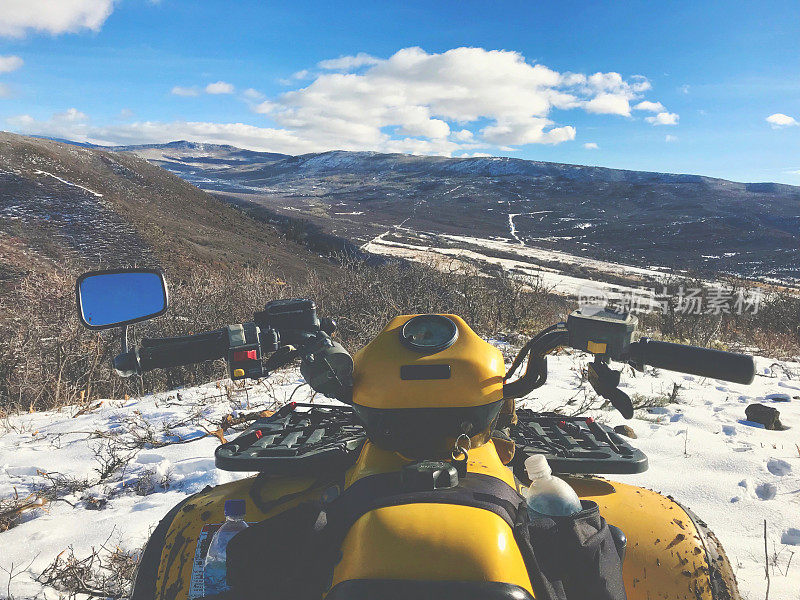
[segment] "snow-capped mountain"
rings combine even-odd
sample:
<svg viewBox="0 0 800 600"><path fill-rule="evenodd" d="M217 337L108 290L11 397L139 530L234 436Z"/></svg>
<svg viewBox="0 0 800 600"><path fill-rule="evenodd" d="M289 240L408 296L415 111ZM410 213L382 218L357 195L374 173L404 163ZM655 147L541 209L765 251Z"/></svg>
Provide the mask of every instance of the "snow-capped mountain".
<svg viewBox="0 0 800 600"><path fill-rule="evenodd" d="M447 234L487 239L501 238L535 247L628 264L736 274L749 277L789 280L800 278L800 187L770 183L740 183L696 175L631 171L498 157L459 158L339 151L293 156L248 151L221 145L175 142L159 145L117 147L113 150L135 154L169 170L197 186L239 203L252 202L282 214L308 219L330 232L364 244L389 229L436 235Z"/></svg>

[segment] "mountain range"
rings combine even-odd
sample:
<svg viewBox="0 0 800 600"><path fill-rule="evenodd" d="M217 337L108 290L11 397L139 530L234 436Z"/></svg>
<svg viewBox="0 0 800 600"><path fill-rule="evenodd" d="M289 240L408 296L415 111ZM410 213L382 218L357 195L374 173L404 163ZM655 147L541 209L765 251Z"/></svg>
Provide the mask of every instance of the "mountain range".
<svg viewBox="0 0 800 600"><path fill-rule="evenodd" d="M800 187L773 183L740 183L697 175L644 172L497 157L462 158L337 151L297 156L250 151L228 146L178 141L173 143L109 148L117 153L134 154L227 201L242 205L256 205L285 216L307 219L325 231L362 244L388 231L393 235L458 236L495 239L620 263L783 280L800 279Z"/></svg>

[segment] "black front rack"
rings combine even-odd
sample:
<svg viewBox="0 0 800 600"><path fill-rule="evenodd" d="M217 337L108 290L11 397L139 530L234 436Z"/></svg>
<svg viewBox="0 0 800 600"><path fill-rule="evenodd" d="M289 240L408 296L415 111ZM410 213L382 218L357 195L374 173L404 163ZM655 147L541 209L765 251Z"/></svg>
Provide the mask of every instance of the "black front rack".
<svg viewBox="0 0 800 600"><path fill-rule="evenodd" d="M268 474L286 475L317 474L328 469L349 468L367 437L352 408L345 406L297 403L293 402L284 406L272 416L257 420L233 441L220 445L215 452L215 463L218 468L229 471L257 471Z"/></svg>
<svg viewBox="0 0 800 600"><path fill-rule="evenodd" d="M219 446L214 453L217 468L230 471L255 471L275 475L317 475L332 469L345 469L352 465L367 437L364 428L350 406L290 403L271 416L256 421L234 440ZM533 454L544 454L554 472L565 474L609 474L638 473L647 470L647 458L641 451L631 446L611 429L586 417L567 417L553 413L538 413L522 408L518 413L518 423L511 428L511 436L516 444L516 454L512 466L520 479L524 479L524 459Z"/></svg>
<svg viewBox="0 0 800 600"><path fill-rule="evenodd" d="M545 455L552 470L557 473L570 474L632 474L646 471L648 467L647 458L643 452L631 446L612 429L595 421L590 417L569 417L553 413L537 413L528 409L517 410L518 422L511 427L511 436L517 446L513 465L516 473L524 474L523 462L529 456L535 454Z"/></svg>

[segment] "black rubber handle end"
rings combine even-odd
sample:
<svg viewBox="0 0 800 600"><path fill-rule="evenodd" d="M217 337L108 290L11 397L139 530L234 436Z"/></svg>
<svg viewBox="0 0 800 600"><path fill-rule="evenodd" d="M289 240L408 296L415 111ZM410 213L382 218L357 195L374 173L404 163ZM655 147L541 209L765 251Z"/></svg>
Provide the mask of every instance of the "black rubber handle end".
<svg viewBox="0 0 800 600"><path fill-rule="evenodd" d="M629 362L634 366L640 368L647 365L657 368L747 385L753 382L755 375L755 362L752 356L699 347L643 339L630 345L628 350Z"/></svg>

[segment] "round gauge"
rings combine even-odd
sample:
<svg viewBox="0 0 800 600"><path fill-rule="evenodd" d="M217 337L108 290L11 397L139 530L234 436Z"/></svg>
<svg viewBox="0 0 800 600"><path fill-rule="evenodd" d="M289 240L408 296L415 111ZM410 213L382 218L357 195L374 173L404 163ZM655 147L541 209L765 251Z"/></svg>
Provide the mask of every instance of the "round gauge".
<svg viewBox="0 0 800 600"><path fill-rule="evenodd" d="M405 323L400 332L401 342L409 348L415 351L428 354L439 352L453 345L458 337L458 329L454 321L447 317L440 315L420 315L412 318Z"/></svg>

